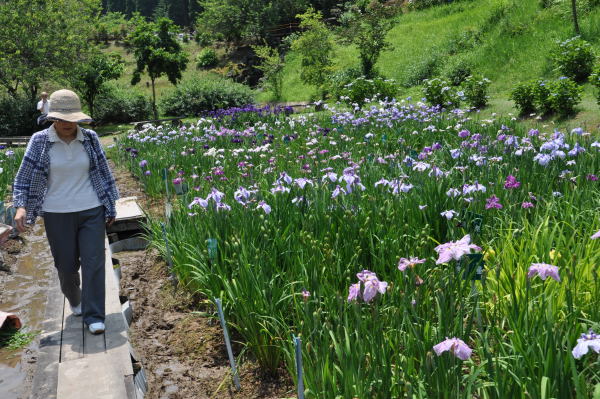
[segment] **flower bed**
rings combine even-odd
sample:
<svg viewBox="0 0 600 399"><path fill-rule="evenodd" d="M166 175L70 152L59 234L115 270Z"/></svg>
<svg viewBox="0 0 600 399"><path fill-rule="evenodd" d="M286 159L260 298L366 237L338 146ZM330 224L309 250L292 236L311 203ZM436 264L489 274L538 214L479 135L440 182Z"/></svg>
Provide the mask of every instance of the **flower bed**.
<svg viewBox="0 0 600 399"><path fill-rule="evenodd" d="M153 243L172 263L179 280L208 298L221 297L228 320L263 367L273 372L283 365L296 376L292 335L302 337L306 397L317 398L423 398L522 397L526 391L533 397L590 397L599 382L597 334L600 314L597 266L600 262L600 182L600 141L580 128L569 132L527 130L513 121L473 120L468 113L403 102L381 103L364 111L328 110L315 114L269 114L268 119L245 122L206 118L179 130L148 127L119 141L113 152L144 184L150 196L167 196L172 207L166 228L170 249L167 253L159 219L148 223Z"/></svg>

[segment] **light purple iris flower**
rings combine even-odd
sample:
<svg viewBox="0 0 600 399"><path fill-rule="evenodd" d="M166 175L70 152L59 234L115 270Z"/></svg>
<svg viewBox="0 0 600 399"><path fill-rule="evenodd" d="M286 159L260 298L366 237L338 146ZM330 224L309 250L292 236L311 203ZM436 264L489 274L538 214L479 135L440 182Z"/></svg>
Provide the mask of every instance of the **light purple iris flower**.
<svg viewBox="0 0 600 399"><path fill-rule="evenodd" d="M453 198L459 196L461 193L458 189L454 188L450 188L446 193L446 195Z"/></svg>
<svg viewBox="0 0 600 399"><path fill-rule="evenodd" d="M330 198L335 198L341 194L346 194L346 191L338 185L336 185L336 187L332 193L332 197Z"/></svg>
<svg viewBox="0 0 600 399"><path fill-rule="evenodd" d="M314 184L312 181L312 180L304 178L298 178L294 180L295 184L299 186L297 187L300 187L300 189L304 189L307 184L314 185Z"/></svg>
<svg viewBox="0 0 600 399"><path fill-rule="evenodd" d="M421 264L425 262L427 260L423 259L420 259L416 257L412 257L410 258L401 258L398 264L398 268L400 271L404 271L408 268L414 268L417 264Z"/></svg>
<svg viewBox="0 0 600 399"><path fill-rule="evenodd" d="M269 214L271 211L271 207L264 201L260 201L257 206L256 209L261 209L266 213L264 214Z"/></svg>
<svg viewBox="0 0 600 399"><path fill-rule="evenodd" d="M270 190L272 194L279 193L283 193L291 191L289 190L291 189L280 184L277 184L275 187Z"/></svg>
<svg viewBox="0 0 600 399"><path fill-rule="evenodd" d="M440 213L440 215L444 217L448 220L450 220L459 214L456 211L452 210L447 210Z"/></svg>
<svg viewBox="0 0 600 399"><path fill-rule="evenodd" d="M360 289L362 284L365 286L362 294L362 297L365 302L369 302L374 299L377 293L384 294L388 288L388 283L384 281L380 281L377 277L376 274L368 270L364 270L356 274L359 282L350 286L348 300L350 302L361 297Z"/></svg>
<svg viewBox="0 0 600 399"><path fill-rule="evenodd" d="M347 299L349 303L350 302L356 300L360 297L360 283L358 283L350 285L349 290L349 294Z"/></svg>
<svg viewBox="0 0 600 399"><path fill-rule="evenodd" d="M588 353L590 349L600 354L600 335L596 334L591 330L587 334L583 333L579 339L577 339L577 345L573 348L572 352L574 359L579 359Z"/></svg>
<svg viewBox="0 0 600 399"><path fill-rule="evenodd" d="M194 205L198 205L206 209L208 206L208 201L200 197L195 197L193 201L188 205L188 208L191 209Z"/></svg>
<svg viewBox="0 0 600 399"><path fill-rule="evenodd" d="M225 195L224 193L219 191L215 188L213 187L208 195L206 199L207 201L211 199L213 199L217 204L221 203L222 200Z"/></svg>
<svg viewBox="0 0 600 399"><path fill-rule="evenodd" d="M528 270L528 274L527 275L530 279L538 275L542 280L546 280L547 277L550 277L560 283L560 279L558 267L553 265L541 263L532 263Z"/></svg>
<svg viewBox="0 0 600 399"><path fill-rule="evenodd" d="M458 338L455 337L451 338L447 338L443 341L433 347L434 351L436 352L437 356L441 356L441 354L447 351L451 351L455 356L463 361L469 359L472 353L472 349L463 341Z"/></svg>
<svg viewBox="0 0 600 399"><path fill-rule="evenodd" d="M478 246L470 243L470 235L466 235L458 241L454 242L452 241L438 246L434 249L438 254L439 256L435 264L440 264L449 262L452 259L456 260L460 260L463 256L470 253L472 249L477 251L481 251L481 248Z"/></svg>
<svg viewBox="0 0 600 399"><path fill-rule="evenodd" d="M599 239L600 237L600 231L597 232L591 236L591 239Z"/></svg>
<svg viewBox="0 0 600 399"><path fill-rule="evenodd" d="M247 204L246 203L249 199L251 195L251 194L256 191L250 191L240 186L239 189L234 192L234 199L239 203L243 205Z"/></svg>
<svg viewBox="0 0 600 399"><path fill-rule="evenodd" d="M147 160L143 160L139 162L139 166L142 168L146 167L148 163L148 161Z"/></svg>

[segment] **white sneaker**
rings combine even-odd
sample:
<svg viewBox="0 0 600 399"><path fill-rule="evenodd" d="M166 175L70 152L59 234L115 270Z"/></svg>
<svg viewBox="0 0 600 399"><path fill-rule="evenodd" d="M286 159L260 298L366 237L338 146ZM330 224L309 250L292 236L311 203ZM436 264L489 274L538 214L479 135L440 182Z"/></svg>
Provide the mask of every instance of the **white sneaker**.
<svg viewBox="0 0 600 399"><path fill-rule="evenodd" d="M76 316L80 316L82 315L81 302L79 305L75 306L70 305L71 310L73 315Z"/></svg>
<svg viewBox="0 0 600 399"><path fill-rule="evenodd" d="M89 325L89 329L90 333L95 334L100 334L104 333L105 329L105 324L101 322L94 322L96 323L92 323Z"/></svg>

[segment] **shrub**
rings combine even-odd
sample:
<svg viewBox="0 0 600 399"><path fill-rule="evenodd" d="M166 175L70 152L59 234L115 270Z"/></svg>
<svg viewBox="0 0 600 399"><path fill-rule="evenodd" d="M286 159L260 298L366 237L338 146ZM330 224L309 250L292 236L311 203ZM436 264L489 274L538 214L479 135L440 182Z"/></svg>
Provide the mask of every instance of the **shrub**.
<svg viewBox="0 0 600 399"><path fill-rule="evenodd" d="M470 62L463 58L461 58L456 61L447 65L445 69L444 75L445 79L449 81L453 86L458 86L462 84L472 73L472 66Z"/></svg>
<svg viewBox="0 0 600 399"><path fill-rule="evenodd" d="M17 136L30 135L40 129L37 125L37 117L39 113L36 109L36 104L37 100L32 102L27 96L19 95L16 97L4 96L0 97L0 137L9 136Z"/></svg>
<svg viewBox="0 0 600 399"><path fill-rule="evenodd" d="M250 88L242 84L236 83L230 80L222 78L206 78L202 79L193 79L182 82L172 91L164 96L161 101L161 107L164 114L175 116L199 116L205 112L222 108L240 107L254 102L254 94Z"/></svg>
<svg viewBox="0 0 600 399"><path fill-rule="evenodd" d="M482 76L471 76L473 75L467 77L462 85L462 90L464 94L464 97L469 106L476 108L482 108L486 106L488 102L489 97L488 93L488 89L491 82L490 80Z"/></svg>
<svg viewBox="0 0 600 399"><path fill-rule="evenodd" d="M562 76L566 76L579 83L586 81L592 71L593 65L596 58L593 47L589 43L577 36L559 43L557 48L552 52L551 57L557 69Z"/></svg>
<svg viewBox="0 0 600 399"><path fill-rule="evenodd" d="M589 79L591 84L596 87L597 91L597 101L600 106L600 63L598 63L591 74Z"/></svg>
<svg viewBox="0 0 600 399"><path fill-rule="evenodd" d="M197 68L209 68L215 66L218 62L218 58L216 53L214 49L210 48L204 48L197 54L196 58L196 62Z"/></svg>
<svg viewBox="0 0 600 399"><path fill-rule="evenodd" d="M430 105L453 106L458 107L460 103L460 99L455 90L448 81L438 78L437 78L424 81L423 93L426 100Z"/></svg>
<svg viewBox="0 0 600 399"><path fill-rule="evenodd" d="M117 123L125 123L144 120L148 119L152 113L152 104L150 100L138 91L131 88L124 88L112 83L110 84L104 84L102 89L95 102L95 119L98 124Z"/></svg>
<svg viewBox="0 0 600 399"><path fill-rule="evenodd" d="M550 95L550 90L548 82L544 80L537 80L532 83L532 91L534 99L535 106L537 112L544 115L552 113L552 108L548 99Z"/></svg>
<svg viewBox="0 0 600 399"><path fill-rule="evenodd" d="M376 98L390 100L396 96L398 89L395 81L390 79L385 79L381 77L377 77L373 79L368 79L361 76L345 86L341 93L340 98L344 100L347 104L353 104L355 103L361 106L368 100Z"/></svg>
<svg viewBox="0 0 600 399"><path fill-rule="evenodd" d="M510 96L510 100L514 101L516 107L519 111L519 115L525 115L533 113L536 109L535 104L535 99L533 90L535 82L531 81L529 82L521 83L514 87L512 91Z"/></svg>
<svg viewBox="0 0 600 399"><path fill-rule="evenodd" d="M421 84L426 80L432 78L436 73L441 58L439 52L433 51L419 59L416 63L409 65L406 71L403 83L404 86L409 87Z"/></svg>
<svg viewBox="0 0 600 399"><path fill-rule="evenodd" d="M553 81L548 84L549 94L547 98L548 108L560 116L567 116L575 114L575 106L581 102L581 97L583 92L583 88L571 79L564 77L562 77L557 80Z"/></svg>
<svg viewBox="0 0 600 399"><path fill-rule="evenodd" d="M356 79L362 76L362 72L360 67L356 66L357 67L350 67L345 69L339 70L332 74L329 78L329 93L331 97L337 99L341 96L344 89L346 85L347 85Z"/></svg>

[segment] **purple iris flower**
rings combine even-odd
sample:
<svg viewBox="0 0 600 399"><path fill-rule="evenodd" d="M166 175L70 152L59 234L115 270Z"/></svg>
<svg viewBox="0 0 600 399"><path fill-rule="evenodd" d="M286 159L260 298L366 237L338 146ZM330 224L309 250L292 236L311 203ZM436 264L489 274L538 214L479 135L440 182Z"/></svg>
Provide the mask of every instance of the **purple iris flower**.
<svg viewBox="0 0 600 399"><path fill-rule="evenodd" d="M595 333L590 329L588 333L582 333L580 338L577 341L577 345L573 348L572 352L574 359L579 359L588 353L590 349L600 354L600 335Z"/></svg>
<svg viewBox="0 0 600 399"><path fill-rule="evenodd" d="M598 181L598 176L594 174L588 174L586 177L587 180L592 181Z"/></svg>
<svg viewBox="0 0 600 399"><path fill-rule="evenodd" d="M172 182L174 185L178 185L182 183L183 182L183 178L179 177L178 177L174 179L173 178Z"/></svg>
<svg viewBox="0 0 600 399"><path fill-rule="evenodd" d="M521 207L524 209L533 208L534 206L535 205L531 202L526 201L522 202Z"/></svg>
<svg viewBox="0 0 600 399"><path fill-rule="evenodd" d="M466 138L470 136L470 132L468 130L464 129L465 130L461 130L458 134L458 137L462 138Z"/></svg>
<svg viewBox="0 0 600 399"><path fill-rule="evenodd" d="M192 209L194 205L198 205L206 209L208 206L208 201L200 197L195 197L194 199L188 206L189 209Z"/></svg>
<svg viewBox="0 0 600 399"><path fill-rule="evenodd" d="M516 177L512 175L508 175L510 176L507 176L504 186L505 189L511 189L520 187L521 183L517 181Z"/></svg>
<svg viewBox="0 0 600 399"><path fill-rule="evenodd" d="M224 193L219 191L215 188L213 187L208 195L206 199L207 201L211 199L213 199L217 204L221 203L222 200L225 194Z"/></svg>
<svg viewBox="0 0 600 399"><path fill-rule="evenodd" d="M485 209L502 209L503 207L501 203L500 205L499 199L497 196L493 195L492 196L488 198L485 207Z"/></svg>
<svg viewBox="0 0 600 399"><path fill-rule="evenodd" d="M332 193L332 197L330 198L335 198L341 194L346 194L346 191L338 185L336 185L336 187Z"/></svg>
<svg viewBox="0 0 600 399"><path fill-rule="evenodd" d="M146 170L144 173L144 175L149 176L152 174L150 170Z"/></svg>
<svg viewBox="0 0 600 399"><path fill-rule="evenodd" d="M558 282L560 282L560 278L559 274L558 267L553 265L541 263L532 263L528 270L528 278L532 278L538 275L542 280L546 280L547 277L551 277Z"/></svg>
<svg viewBox="0 0 600 399"><path fill-rule="evenodd" d="M256 209L261 209L266 213L264 214L268 214L271 212L271 208L266 202L262 201L260 201L257 206Z"/></svg>
<svg viewBox="0 0 600 399"><path fill-rule="evenodd" d="M360 283L358 283L350 285L349 290L349 294L347 299L349 303L350 302L356 300L360 297Z"/></svg>
<svg viewBox="0 0 600 399"><path fill-rule="evenodd" d="M148 162L147 160L143 160L139 162L139 166L142 168L145 168L147 166Z"/></svg>
<svg viewBox="0 0 600 399"><path fill-rule="evenodd" d="M441 354L447 351L451 351L455 356L463 361L469 359L472 353L472 349L468 347L466 343L458 338L454 337L452 338L447 338L443 341L433 347L434 351L436 352L437 356L441 356Z"/></svg>

